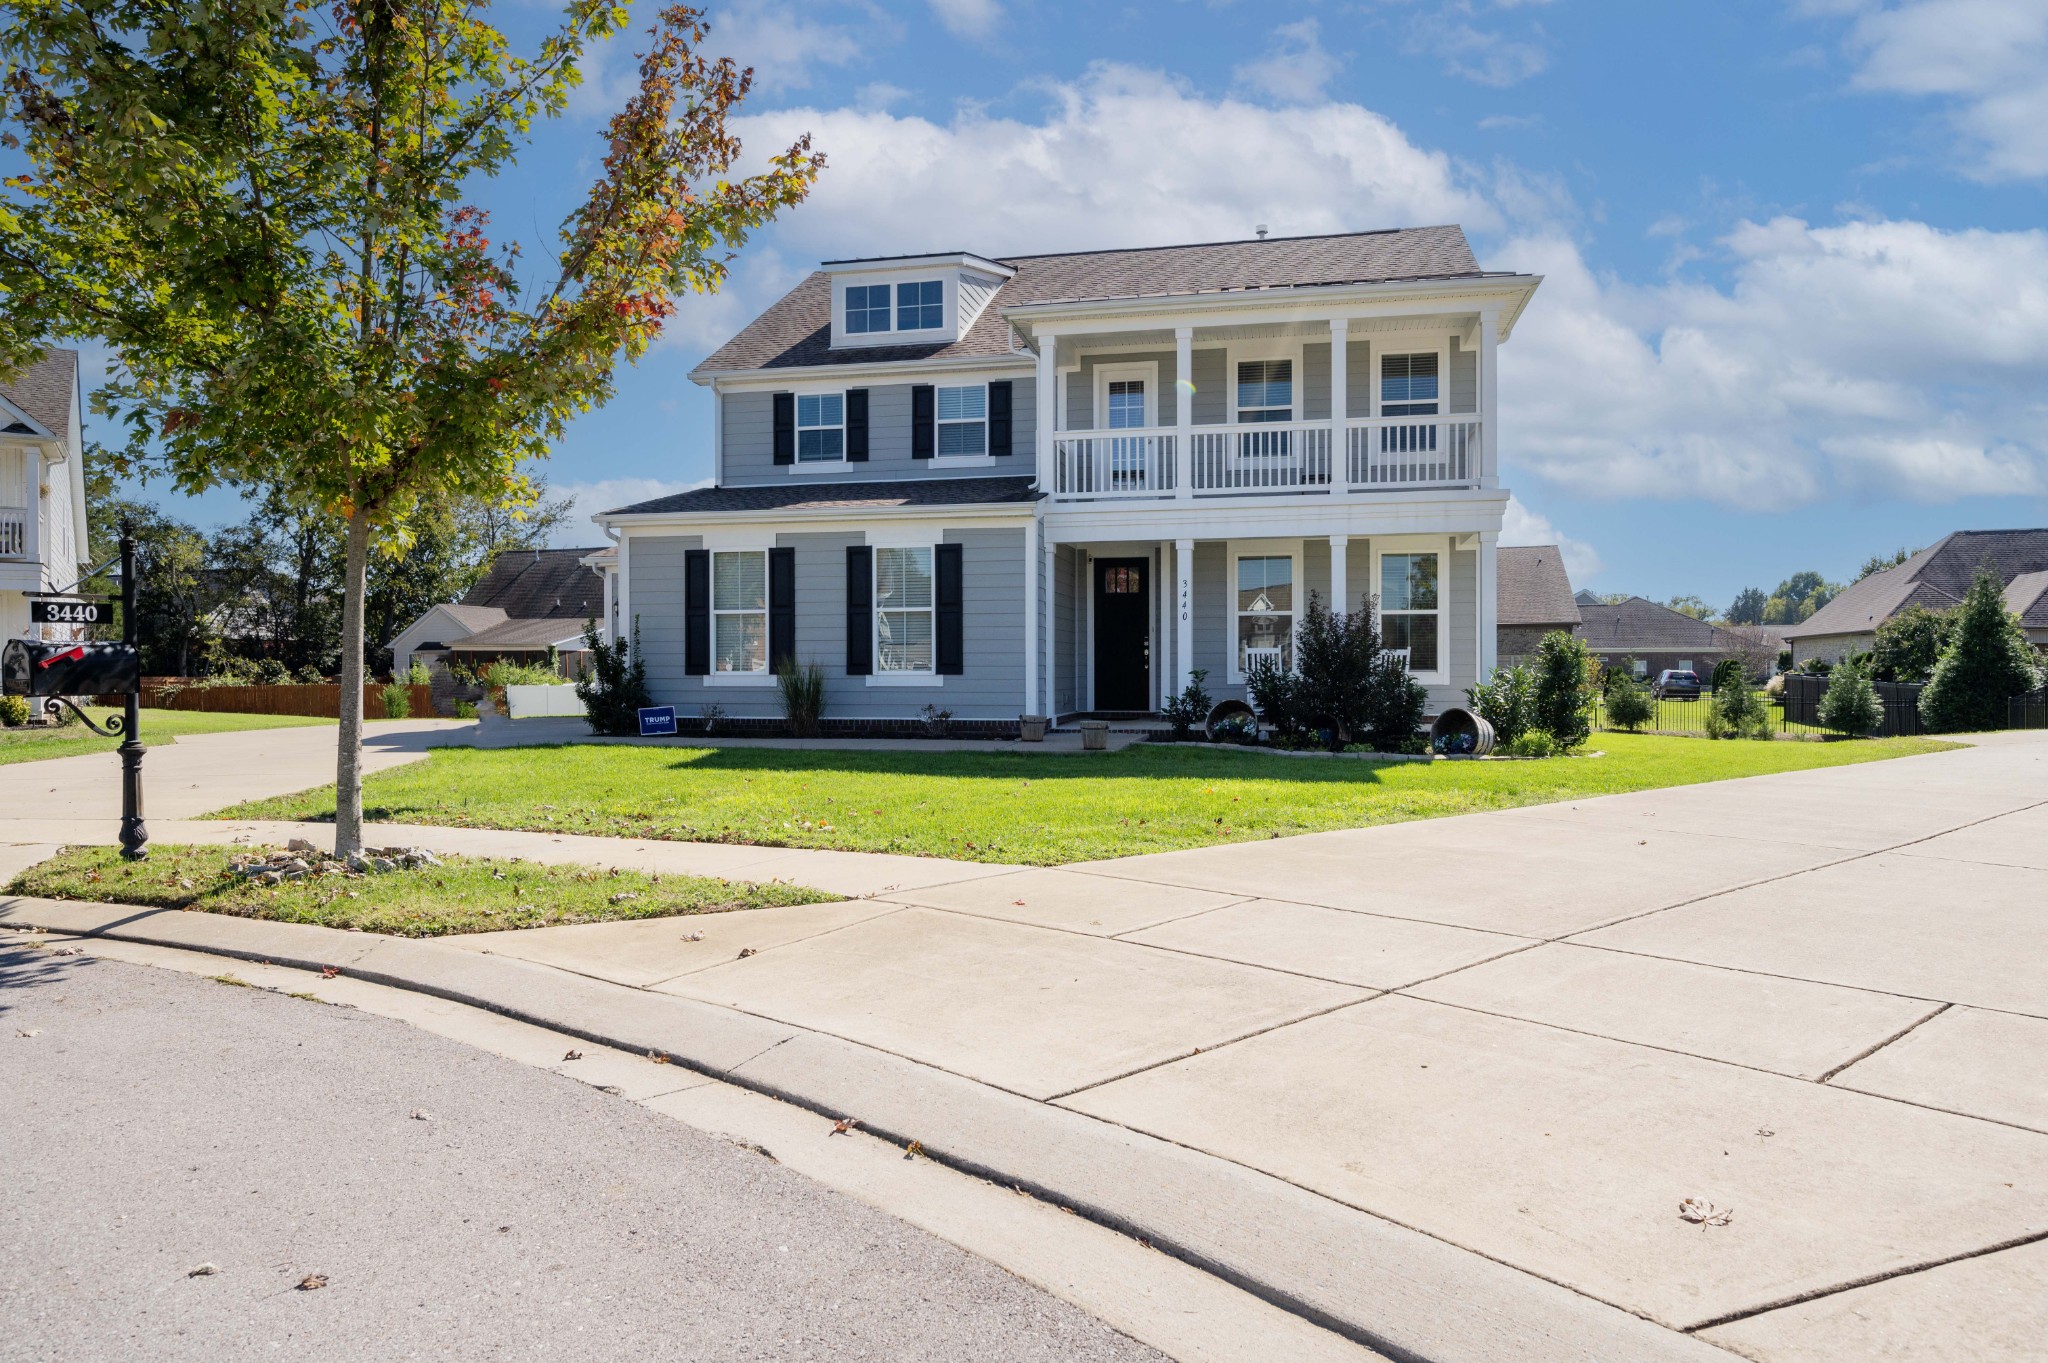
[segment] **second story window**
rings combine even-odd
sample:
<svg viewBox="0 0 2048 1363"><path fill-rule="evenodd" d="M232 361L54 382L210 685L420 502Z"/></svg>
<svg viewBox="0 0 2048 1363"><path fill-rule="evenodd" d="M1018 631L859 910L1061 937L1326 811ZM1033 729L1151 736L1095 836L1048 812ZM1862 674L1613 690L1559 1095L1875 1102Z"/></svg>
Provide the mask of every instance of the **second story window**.
<svg viewBox="0 0 2048 1363"><path fill-rule="evenodd" d="M844 395L840 393L798 395L796 402L797 422L797 458L799 463L842 461L845 454Z"/></svg>
<svg viewBox="0 0 2048 1363"><path fill-rule="evenodd" d="M1381 378L1381 416L1416 416L1437 414L1439 391L1438 356L1434 353L1383 356Z"/></svg>
<svg viewBox="0 0 2048 1363"><path fill-rule="evenodd" d="M982 456L987 453L987 385L977 384L968 386L938 387L936 391L936 454L941 458Z"/></svg>
<svg viewBox="0 0 2048 1363"><path fill-rule="evenodd" d="M1243 423L1266 423L1287 422L1293 419L1292 361L1285 359L1240 361L1237 367L1237 398L1238 420Z"/></svg>
<svg viewBox="0 0 2048 1363"><path fill-rule="evenodd" d="M846 290L846 331L852 335L891 330L891 288L887 285L849 286Z"/></svg>
<svg viewBox="0 0 2048 1363"><path fill-rule="evenodd" d="M935 330L944 327L943 308L944 286L940 280L897 284L896 289L897 310L896 329L900 331Z"/></svg>

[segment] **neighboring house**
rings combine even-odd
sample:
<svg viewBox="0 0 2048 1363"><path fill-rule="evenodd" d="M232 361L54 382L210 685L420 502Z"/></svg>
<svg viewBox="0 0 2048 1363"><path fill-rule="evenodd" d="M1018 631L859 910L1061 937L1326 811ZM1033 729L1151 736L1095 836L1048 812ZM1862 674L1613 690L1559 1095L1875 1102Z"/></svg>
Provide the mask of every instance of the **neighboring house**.
<svg viewBox="0 0 2048 1363"><path fill-rule="evenodd" d="M0 637L73 638L81 634L77 626L29 625L29 593L69 588L77 582L88 549L84 481L82 392L77 351L54 349L0 385Z"/></svg>
<svg viewBox="0 0 2048 1363"><path fill-rule="evenodd" d="M1534 655L1544 635L1559 631L1577 633L1583 619L1557 545L1500 547L1497 551L1497 653L1502 666Z"/></svg>
<svg viewBox="0 0 2048 1363"><path fill-rule="evenodd" d="M439 661L460 660L471 667L500 658L523 662L546 661L552 651L560 656L571 674L580 669L585 623L595 618L601 624L609 618L608 577L590 560L604 551L588 549L506 550L461 601L433 606L392 640L394 674L405 672L415 657L430 666Z"/></svg>
<svg viewBox="0 0 2048 1363"><path fill-rule="evenodd" d="M1834 663L1849 653L1870 650L1878 627L1911 604L1942 611L1960 603L1979 567L1988 566L2005 586L2008 608L2020 616L2035 647L2048 647L2048 603L2043 598L2048 586L2048 529L1954 532L1895 567L1866 577L1846 588L1808 619L1781 631L1793 650L1794 665L1815 658Z"/></svg>
<svg viewBox="0 0 2048 1363"><path fill-rule="evenodd" d="M1014 732L1019 714L1151 713L1201 670L1214 697L1241 696L1246 668L1262 657L1289 663L1308 592L1352 606L1377 597L1385 635L1430 689L1432 709L1452 703L1494 663L1496 543L1508 494L1497 480L1496 355L1539 283L1535 276L1481 271L1458 227L992 259L966 252L827 262L693 371L714 392L715 485L618 509L596 518L615 538L619 620L638 624L652 694L691 715L713 703L735 718L778 715L773 669L786 656L824 669L827 723L904 722L932 704L985 732Z"/></svg>
<svg viewBox="0 0 2048 1363"><path fill-rule="evenodd" d="M1582 618L1581 636L1589 649L1607 668L1633 657L1635 676L1651 680L1663 670L1691 670L1706 679L1720 659L1741 651L1740 642L1730 631L1634 595L1618 603L1606 603L1589 591L1576 595Z"/></svg>

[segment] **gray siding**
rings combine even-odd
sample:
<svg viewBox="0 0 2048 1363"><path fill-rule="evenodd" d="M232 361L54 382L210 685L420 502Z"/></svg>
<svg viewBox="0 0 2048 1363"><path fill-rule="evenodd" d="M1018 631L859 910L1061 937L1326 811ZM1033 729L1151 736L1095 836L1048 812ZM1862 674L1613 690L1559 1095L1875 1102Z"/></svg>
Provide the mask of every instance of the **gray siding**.
<svg viewBox="0 0 2048 1363"><path fill-rule="evenodd" d="M1051 618L1055 707L1062 714L1077 710L1076 669L1079 647L1076 632L1084 615L1076 609L1076 595L1080 579L1078 549L1073 546L1058 546L1055 562L1055 586Z"/></svg>
<svg viewBox="0 0 2048 1363"><path fill-rule="evenodd" d="M792 480L824 482L872 481L957 476L963 472L959 466L911 458L911 384L866 384L869 395L870 458L866 463L831 464L795 473L773 463L772 392L747 390L721 394L724 452L720 486L748 486ZM1035 377L1012 374L1012 457L968 466L964 472L972 476L1032 476L1035 471Z"/></svg>
<svg viewBox="0 0 2048 1363"><path fill-rule="evenodd" d="M1303 420L1327 420L1330 416L1331 394L1331 346L1326 342L1305 344L1303 348L1301 386L1302 403L1301 416Z"/></svg>
<svg viewBox="0 0 2048 1363"><path fill-rule="evenodd" d="M1194 350L1190 356L1195 390L1191 401L1193 424L1221 424L1227 421L1229 409L1227 386L1227 353L1223 348Z"/></svg>
<svg viewBox="0 0 2048 1363"><path fill-rule="evenodd" d="M1458 338L1452 337L1449 342L1448 414L1468 414L1477 412L1477 351L1461 349Z"/></svg>
<svg viewBox="0 0 2048 1363"><path fill-rule="evenodd" d="M1153 409L1158 425L1170 427L1177 423L1176 353L1172 350L1098 355L1082 355L1078 369L1066 374L1067 428L1075 430L1095 430L1094 399L1097 367L1131 364L1156 364L1158 368L1158 391Z"/></svg>
<svg viewBox="0 0 2048 1363"><path fill-rule="evenodd" d="M796 549L796 656L801 662L818 664L826 674L826 716L840 718L915 718L927 703L951 710L961 719L1012 719L1023 710L1023 529L945 530L943 542L963 544L964 672L933 686L869 686L866 678L846 676L845 548L864 541L858 532L784 533L772 543ZM773 686L717 684L717 680L684 675L683 577L685 551L702 546L698 536L630 538L631 607L638 623L650 690L656 704L674 704L683 717L696 717L704 705L717 704L733 717L779 717L781 709Z"/></svg>
<svg viewBox="0 0 2048 1363"><path fill-rule="evenodd" d="M1348 337L1347 342L1347 417L1357 419L1371 417L1371 390L1372 360L1370 343L1361 337Z"/></svg>

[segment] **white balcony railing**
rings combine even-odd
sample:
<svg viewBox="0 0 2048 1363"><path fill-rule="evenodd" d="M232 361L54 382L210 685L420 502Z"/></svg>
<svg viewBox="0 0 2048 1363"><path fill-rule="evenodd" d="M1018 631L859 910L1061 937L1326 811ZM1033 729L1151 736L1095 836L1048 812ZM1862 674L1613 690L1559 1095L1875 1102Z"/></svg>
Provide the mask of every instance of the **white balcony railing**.
<svg viewBox="0 0 2048 1363"><path fill-rule="evenodd" d="M1383 418L1347 423L1347 481L1355 491L1468 484L1476 481L1482 448L1480 421L1470 416Z"/></svg>
<svg viewBox="0 0 2048 1363"><path fill-rule="evenodd" d="M1331 428L1329 423L1294 422L1195 427L1192 434L1193 469L1191 486L1196 493L1281 492L1293 491L1328 492L1331 478Z"/></svg>
<svg viewBox="0 0 2048 1363"><path fill-rule="evenodd" d="M1176 436L1156 430L1090 434L1063 434L1056 437L1054 496L1079 500L1170 496L1176 488Z"/></svg>
<svg viewBox="0 0 2048 1363"><path fill-rule="evenodd" d="M1470 415L1356 419L1345 423L1343 459L1333 459L1333 428L1329 421L1193 426L1189 433L1187 494L1197 498L1294 494L1306 496L1479 485L1483 472L1482 421ZM1113 432L1062 432L1054 437L1052 493L1056 500L1162 499L1180 495L1177 433L1169 428Z"/></svg>
<svg viewBox="0 0 2048 1363"><path fill-rule="evenodd" d="M22 558L28 555L27 533L29 512L26 508L12 507L0 507L0 558Z"/></svg>

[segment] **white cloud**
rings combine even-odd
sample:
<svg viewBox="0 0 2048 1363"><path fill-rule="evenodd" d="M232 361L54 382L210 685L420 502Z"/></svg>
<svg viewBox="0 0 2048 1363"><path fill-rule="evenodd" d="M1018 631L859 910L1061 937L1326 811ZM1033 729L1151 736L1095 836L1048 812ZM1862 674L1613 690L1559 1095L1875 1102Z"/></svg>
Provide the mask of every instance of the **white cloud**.
<svg viewBox="0 0 2048 1363"><path fill-rule="evenodd" d="M853 26L819 18L833 6L788 3L783 0L733 0L711 16L707 48L754 70L756 89L770 94L808 88L818 66L845 67L862 58L865 49ZM863 15L862 23L872 25L877 16Z"/></svg>
<svg viewBox="0 0 2048 1363"><path fill-rule="evenodd" d="M1947 99L1951 104L1949 119L1969 152L1971 173L1988 181L2048 177L2048 7L2039 0L1905 0L1890 5L1871 0L1807 0L1808 12L1853 16L1846 46L1861 63L1852 83L1864 90Z"/></svg>
<svg viewBox="0 0 2048 1363"><path fill-rule="evenodd" d="M1539 545L1556 545L1569 575L1578 586L1601 571L1604 565L1596 549L1588 542L1571 537L1558 530L1548 518L1532 510L1516 496L1511 496L1506 509L1499 543L1504 546Z"/></svg>
<svg viewBox="0 0 2048 1363"><path fill-rule="evenodd" d="M991 37L1003 18L999 0L930 0L932 10L946 29L958 37L972 41L984 41Z"/></svg>
<svg viewBox="0 0 2048 1363"><path fill-rule="evenodd" d="M1420 13L1401 21L1405 34L1402 47L1407 54L1433 56L1443 61L1446 71L1474 82L1498 88L1513 85L1538 74L1548 67L1549 56L1539 28L1517 35L1473 22L1473 6L1468 2L1449 4L1439 11Z"/></svg>
<svg viewBox="0 0 2048 1363"><path fill-rule="evenodd" d="M1275 42L1265 55L1235 68L1234 79L1237 86L1284 103L1312 103L1324 99L1327 85L1341 70L1341 61L1321 47L1318 21L1310 18L1275 29Z"/></svg>
<svg viewBox="0 0 2048 1363"><path fill-rule="evenodd" d="M606 542L603 534L592 522L593 515L643 501L709 486L709 478L690 482L644 478L615 478L581 483L551 484L548 489L549 498L569 498L573 503L572 513L551 537L551 547L574 547L600 545Z"/></svg>

